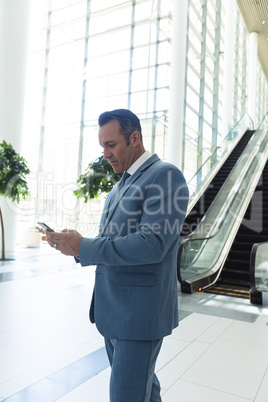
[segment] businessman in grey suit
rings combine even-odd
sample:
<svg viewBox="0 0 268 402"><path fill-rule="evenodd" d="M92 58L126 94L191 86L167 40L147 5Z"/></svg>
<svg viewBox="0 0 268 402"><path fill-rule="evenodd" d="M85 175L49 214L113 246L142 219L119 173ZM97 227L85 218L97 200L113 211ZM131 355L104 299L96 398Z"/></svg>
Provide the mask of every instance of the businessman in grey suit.
<svg viewBox="0 0 268 402"><path fill-rule="evenodd" d="M90 310L90 321L95 323L100 333L104 336L106 348L111 367L110 402L161 402L159 382L155 374L155 365L162 343L163 337L169 335L178 324L177 261L178 240L188 204L188 189L182 173L174 165L161 161L156 154L150 155L143 146L140 122L137 116L127 109L118 109L99 115L99 140L104 152L104 158L109 161L115 172L124 172L122 178L108 195L102 216L99 235L95 238L83 238L78 232L65 230L59 233L47 233L48 243L64 254L75 256L82 266L97 265L94 290Z"/></svg>

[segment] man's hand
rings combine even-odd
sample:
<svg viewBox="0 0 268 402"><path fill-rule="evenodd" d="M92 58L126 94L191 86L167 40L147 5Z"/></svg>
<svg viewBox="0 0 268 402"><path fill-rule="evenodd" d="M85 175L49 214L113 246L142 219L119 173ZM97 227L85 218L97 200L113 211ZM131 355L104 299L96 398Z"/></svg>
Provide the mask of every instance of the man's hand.
<svg viewBox="0 0 268 402"><path fill-rule="evenodd" d="M79 256L79 252L80 244L83 238L77 231L64 229L62 232L52 232L46 231L47 241L49 245L62 253L66 255L75 256Z"/></svg>

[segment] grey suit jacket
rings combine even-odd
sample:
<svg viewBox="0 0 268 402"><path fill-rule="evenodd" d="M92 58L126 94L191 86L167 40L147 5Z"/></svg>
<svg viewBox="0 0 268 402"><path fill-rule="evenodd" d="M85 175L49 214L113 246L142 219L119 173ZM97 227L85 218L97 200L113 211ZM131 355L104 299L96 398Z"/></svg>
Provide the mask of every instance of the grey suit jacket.
<svg viewBox="0 0 268 402"><path fill-rule="evenodd" d="M81 243L79 254L81 265L97 265L94 291L90 311L90 320L95 323L99 331L104 337L112 339L147 340L159 339L171 333L173 328L178 325L177 259L177 255L179 236L186 212L188 200L188 189L182 173L175 166L160 160L157 155L153 155L132 175L124 187L120 188L120 182L113 189L107 198L102 217L99 236L95 238L84 238Z"/></svg>

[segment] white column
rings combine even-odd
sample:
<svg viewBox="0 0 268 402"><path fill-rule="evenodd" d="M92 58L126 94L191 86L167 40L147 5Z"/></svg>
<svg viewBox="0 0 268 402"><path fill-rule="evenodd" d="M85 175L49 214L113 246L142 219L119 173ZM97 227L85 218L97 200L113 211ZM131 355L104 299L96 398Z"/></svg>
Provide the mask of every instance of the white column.
<svg viewBox="0 0 268 402"><path fill-rule="evenodd" d="M224 80L223 89L223 114L222 118L223 126L223 136L227 135L232 126L233 105L234 83L234 57L235 35L235 16L233 0L226 0L225 4L226 14L225 38L224 57L224 73L223 82Z"/></svg>
<svg viewBox="0 0 268 402"><path fill-rule="evenodd" d="M0 0L0 98L0 142L5 141L12 144L16 152L20 153L23 122L23 110L27 60L27 53L28 33L30 10L30 0ZM6 252L14 252L16 241L16 214L9 208L5 198L0 201L4 219L6 247Z"/></svg>
<svg viewBox="0 0 268 402"><path fill-rule="evenodd" d="M174 0L173 11L173 24L171 66L170 97L169 127L168 132L168 161L174 164L181 169L182 167L183 139L184 98L185 88L185 71L186 49L187 22L188 0Z"/></svg>
<svg viewBox="0 0 268 402"><path fill-rule="evenodd" d="M257 51L258 47L257 43L258 39L258 33L254 32L253 32L249 34L249 62L248 85L248 113L252 119L253 121L254 126L255 128L256 118L256 100L257 78Z"/></svg>

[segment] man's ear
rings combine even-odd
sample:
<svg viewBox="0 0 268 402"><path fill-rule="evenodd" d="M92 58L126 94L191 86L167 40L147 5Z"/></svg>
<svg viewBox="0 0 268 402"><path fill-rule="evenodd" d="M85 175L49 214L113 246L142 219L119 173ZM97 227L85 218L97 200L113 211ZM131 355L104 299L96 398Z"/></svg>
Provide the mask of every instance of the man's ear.
<svg viewBox="0 0 268 402"><path fill-rule="evenodd" d="M130 138L131 144L134 146L139 145L141 142L141 136L139 132L138 131L134 131L131 135Z"/></svg>

